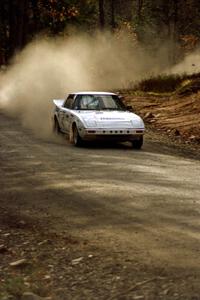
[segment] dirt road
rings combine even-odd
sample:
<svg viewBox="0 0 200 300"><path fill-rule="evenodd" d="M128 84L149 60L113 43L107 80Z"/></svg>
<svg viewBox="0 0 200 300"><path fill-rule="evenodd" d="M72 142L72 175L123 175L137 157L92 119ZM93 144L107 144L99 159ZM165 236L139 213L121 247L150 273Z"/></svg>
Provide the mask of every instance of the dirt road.
<svg viewBox="0 0 200 300"><path fill-rule="evenodd" d="M199 155L193 158L182 155L181 150L164 142L154 141L153 134L148 132L143 150L135 151L128 145L112 146L92 145L80 149L68 144L63 137L46 141L36 137L29 131L21 127L18 121L0 114L0 163L1 167L0 180L0 245L4 245L0 249L0 295L8 293L19 297L24 290L34 291L43 296L50 296L56 299L200 299L200 164ZM10 262L26 258L26 264L16 267L10 266Z"/></svg>

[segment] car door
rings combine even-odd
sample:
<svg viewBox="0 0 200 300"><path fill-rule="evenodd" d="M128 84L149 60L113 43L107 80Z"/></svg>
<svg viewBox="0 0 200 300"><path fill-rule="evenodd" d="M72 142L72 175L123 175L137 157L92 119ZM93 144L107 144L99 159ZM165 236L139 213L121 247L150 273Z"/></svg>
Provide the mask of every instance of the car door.
<svg viewBox="0 0 200 300"><path fill-rule="evenodd" d="M72 111L71 111L74 101L74 95L72 94L70 94L67 98L65 102L64 103L62 110L62 118L61 116L62 120L62 126L64 131L68 133L70 129L71 120L72 116Z"/></svg>

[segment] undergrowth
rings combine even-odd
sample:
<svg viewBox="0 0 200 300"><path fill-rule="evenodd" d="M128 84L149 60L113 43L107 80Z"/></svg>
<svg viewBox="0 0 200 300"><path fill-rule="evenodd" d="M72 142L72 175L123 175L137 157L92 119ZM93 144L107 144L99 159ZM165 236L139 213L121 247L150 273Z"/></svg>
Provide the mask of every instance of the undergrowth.
<svg viewBox="0 0 200 300"><path fill-rule="evenodd" d="M200 73L195 73L190 75L186 74L161 74L157 76L152 76L148 78L142 80L134 84L131 84L130 89L136 91L156 93L172 93L176 92L180 93L186 89L190 88L192 89L193 82L195 83L195 87L199 86L195 91L200 89Z"/></svg>

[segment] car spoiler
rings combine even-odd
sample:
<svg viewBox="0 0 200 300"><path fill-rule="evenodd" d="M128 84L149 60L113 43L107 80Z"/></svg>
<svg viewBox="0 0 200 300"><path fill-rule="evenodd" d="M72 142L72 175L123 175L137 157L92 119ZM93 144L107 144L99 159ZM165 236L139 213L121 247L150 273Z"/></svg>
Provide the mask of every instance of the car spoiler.
<svg viewBox="0 0 200 300"><path fill-rule="evenodd" d="M64 105L63 104L65 100L63 99L54 99L53 102L56 106L60 107Z"/></svg>

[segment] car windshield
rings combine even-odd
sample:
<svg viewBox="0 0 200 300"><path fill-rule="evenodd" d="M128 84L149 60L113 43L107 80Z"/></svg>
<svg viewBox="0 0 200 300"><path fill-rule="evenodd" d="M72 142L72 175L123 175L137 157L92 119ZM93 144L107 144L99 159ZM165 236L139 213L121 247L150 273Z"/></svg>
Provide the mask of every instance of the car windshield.
<svg viewBox="0 0 200 300"><path fill-rule="evenodd" d="M77 109L82 110L118 110L122 111L126 110L125 106L117 95L105 95L101 94L103 95L79 95L78 98Z"/></svg>

